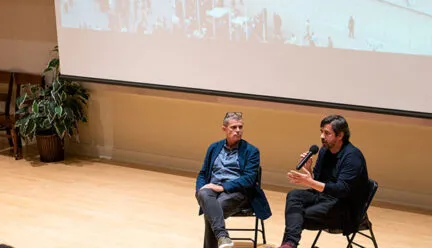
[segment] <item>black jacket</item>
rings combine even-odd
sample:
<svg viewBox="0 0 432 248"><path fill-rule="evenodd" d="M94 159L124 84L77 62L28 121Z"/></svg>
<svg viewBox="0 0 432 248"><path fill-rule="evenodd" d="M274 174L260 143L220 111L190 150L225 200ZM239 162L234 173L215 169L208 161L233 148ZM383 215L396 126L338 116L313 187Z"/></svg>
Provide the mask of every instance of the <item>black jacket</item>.
<svg viewBox="0 0 432 248"><path fill-rule="evenodd" d="M327 194L339 199L343 205L347 207L347 211L343 223L344 234L348 234L354 232L362 217L360 215L368 196L368 173L365 158L360 150L349 142L346 142L338 153L337 155L336 170L336 181L326 183L323 193ZM319 152L316 164L313 171L314 178L319 178L323 164L326 158L326 153L331 153L327 148L323 147Z"/></svg>

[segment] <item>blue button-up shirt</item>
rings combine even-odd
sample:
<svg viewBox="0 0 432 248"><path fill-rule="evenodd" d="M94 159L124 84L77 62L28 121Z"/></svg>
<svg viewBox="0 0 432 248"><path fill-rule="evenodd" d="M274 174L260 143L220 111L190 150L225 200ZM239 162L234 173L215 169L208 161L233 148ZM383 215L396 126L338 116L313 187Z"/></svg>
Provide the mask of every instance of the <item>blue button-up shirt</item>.
<svg viewBox="0 0 432 248"><path fill-rule="evenodd" d="M238 161L238 147L234 147L233 149L229 149L226 143L216 159L214 163L212 172L211 183L219 185L227 181L236 179L240 177L240 167Z"/></svg>

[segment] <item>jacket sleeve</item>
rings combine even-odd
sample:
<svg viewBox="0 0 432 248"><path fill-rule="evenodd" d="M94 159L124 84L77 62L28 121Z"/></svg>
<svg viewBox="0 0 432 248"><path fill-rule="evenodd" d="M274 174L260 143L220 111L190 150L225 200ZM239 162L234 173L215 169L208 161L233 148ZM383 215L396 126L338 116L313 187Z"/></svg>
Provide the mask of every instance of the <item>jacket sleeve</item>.
<svg viewBox="0 0 432 248"><path fill-rule="evenodd" d="M211 152L214 146L215 145L211 145L207 150L202 167L197 176L196 181L196 192L198 192L200 188L204 186L207 182L206 183L207 177L206 179L208 172L207 172L211 158Z"/></svg>
<svg viewBox="0 0 432 248"><path fill-rule="evenodd" d="M234 180L223 183L222 185L225 191L229 193L234 192L240 191L247 188L253 187L255 184L260 164L260 154L257 148L253 147L249 152L245 160L245 166L244 173L238 178Z"/></svg>
<svg viewBox="0 0 432 248"><path fill-rule="evenodd" d="M340 172L336 182L329 182L325 184L325 187L323 192L329 195L333 196L337 198L342 198L347 197L350 193L353 186L356 182L363 169L364 164L363 160L362 155L359 151L353 151L345 156L341 162L340 167Z"/></svg>

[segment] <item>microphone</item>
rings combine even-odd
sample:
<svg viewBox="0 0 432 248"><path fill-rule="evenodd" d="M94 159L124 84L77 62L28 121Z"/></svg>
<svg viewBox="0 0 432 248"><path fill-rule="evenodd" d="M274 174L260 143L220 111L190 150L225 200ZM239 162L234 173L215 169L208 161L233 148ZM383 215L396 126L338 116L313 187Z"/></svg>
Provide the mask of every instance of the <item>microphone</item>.
<svg viewBox="0 0 432 248"><path fill-rule="evenodd" d="M319 150L319 147L316 145L312 145L309 149L309 150L306 155L299 163L296 167L297 170L300 170L309 159L311 157L316 154Z"/></svg>

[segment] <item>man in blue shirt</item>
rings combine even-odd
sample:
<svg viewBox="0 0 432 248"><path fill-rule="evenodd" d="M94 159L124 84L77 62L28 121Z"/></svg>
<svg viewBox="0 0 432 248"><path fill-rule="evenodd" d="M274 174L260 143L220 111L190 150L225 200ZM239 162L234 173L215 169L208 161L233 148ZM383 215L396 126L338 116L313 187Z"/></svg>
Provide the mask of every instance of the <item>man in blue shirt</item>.
<svg viewBox="0 0 432 248"><path fill-rule="evenodd" d="M360 212L368 196L368 175L365 158L360 150L349 142L350 132L347 121L340 115L330 115L323 119L320 126L322 146L319 152L316 164L312 172L312 159L309 159L303 168L303 173L292 171L288 173L288 179L292 183L309 187L304 190L297 189L289 192L286 199L285 218L285 229L282 244L279 248L296 248L299 243L303 229L314 230L328 228L342 229L345 235L353 232L360 221ZM304 157L307 153L303 153L300 157Z"/></svg>
<svg viewBox="0 0 432 248"><path fill-rule="evenodd" d="M243 125L242 114L238 112L228 112L223 121L222 129L227 137L210 145L208 149L201 169L196 180L196 197L200 207L200 214L204 214L205 225L204 248L219 248L232 247L233 243L225 227L225 219L238 212L244 207L251 206L258 218L265 219L269 218L271 214L269 205L263 191L257 183L257 178L260 165L260 157L259 150L253 145L242 139L243 129Z"/></svg>

